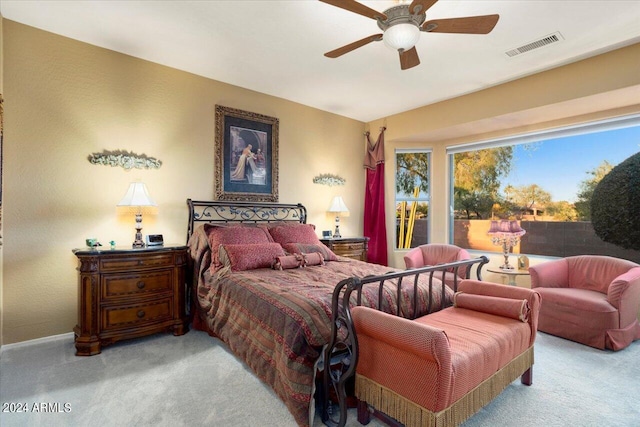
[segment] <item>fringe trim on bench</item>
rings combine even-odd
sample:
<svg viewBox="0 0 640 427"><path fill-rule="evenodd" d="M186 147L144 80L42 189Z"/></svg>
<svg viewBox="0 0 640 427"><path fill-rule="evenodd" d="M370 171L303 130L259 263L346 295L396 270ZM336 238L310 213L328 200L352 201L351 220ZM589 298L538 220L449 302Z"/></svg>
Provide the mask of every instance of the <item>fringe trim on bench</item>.
<svg viewBox="0 0 640 427"><path fill-rule="evenodd" d="M375 409L394 418L409 427L442 427L457 426L469 418L489 403L497 396L512 382L519 377L533 365L534 359L533 346L524 352L466 394L450 406L439 412L435 413L410 401L386 387L356 373L355 392L357 398L368 403Z"/></svg>

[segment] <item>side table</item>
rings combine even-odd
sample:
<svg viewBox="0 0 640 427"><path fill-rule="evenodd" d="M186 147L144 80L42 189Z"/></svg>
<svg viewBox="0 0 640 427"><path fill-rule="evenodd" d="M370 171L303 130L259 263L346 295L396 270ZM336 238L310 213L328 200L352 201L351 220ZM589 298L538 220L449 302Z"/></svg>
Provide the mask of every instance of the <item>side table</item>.
<svg viewBox="0 0 640 427"><path fill-rule="evenodd" d="M508 278L508 285L513 286L517 286L516 279L517 276L525 276L530 274L528 270L521 270L517 269L509 270L505 270L498 268L488 268L487 271L493 273L502 275Z"/></svg>
<svg viewBox="0 0 640 427"><path fill-rule="evenodd" d="M367 262L367 256L369 237L345 237L343 238L324 238L319 240L337 255L338 255Z"/></svg>
<svg viewBox="0 0 640 427"><path fill-rule="evenodd" d="M188 331L188 319L185 312L185 299L187 248L183 245L166 245L161 247L101 249L86 248L72 250L78 259L78 322L74 329L75 337L76 355L81 356L95 355L101 352L101 347L120 340L138 337L165 331L172 331L174 335L182 335Z"/></svg>

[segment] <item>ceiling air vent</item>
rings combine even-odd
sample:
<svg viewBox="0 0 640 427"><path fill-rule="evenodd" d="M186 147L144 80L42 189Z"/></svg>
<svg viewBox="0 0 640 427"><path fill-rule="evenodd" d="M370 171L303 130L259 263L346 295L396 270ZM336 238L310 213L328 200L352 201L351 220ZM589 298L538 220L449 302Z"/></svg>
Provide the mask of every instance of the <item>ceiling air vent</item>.
<svg viewBox="0 0 640 427"><path fill-rule="evenodd" d="M535 49L555 43L564 40L560 32L556 32L549 35L519 47L510 50L505 52L507 56L512 57L528 52Z"/></svg>

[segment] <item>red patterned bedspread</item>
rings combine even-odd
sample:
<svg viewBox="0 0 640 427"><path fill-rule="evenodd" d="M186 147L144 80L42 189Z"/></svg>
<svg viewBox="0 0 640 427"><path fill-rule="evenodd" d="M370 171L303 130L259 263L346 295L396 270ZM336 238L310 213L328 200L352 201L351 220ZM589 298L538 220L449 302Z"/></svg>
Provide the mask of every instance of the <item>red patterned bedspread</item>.
<svg viewBox="0 0 640 427"><path fill-rule="evenodd" d="M259 269L240 272L229 272L219 275L210 273L210 253L206 236L198 228L190 240L189 246L194 265L194 289L199 307L195 307L194 327L203 327L226 343L233 353L239 357L254 371L256 375L268 384L285 403L299 425L309 425L309 410L314 388L315 364L330 336L331 298L333 290L340 280L355 276L377 275L389 272L391 268L344 258L318 266L286 270ZM363 291L362 305L370 306L377 305L378 295L376 286ZM426 315L428 286L421 283L419 311ZM400 305L411 311L410 296L414 286L408 282ZM390 303L395 306L396 295L395 286L389 284L389 291L384 297L383 307ZM434 286L432 308L440 309L441 289L439 285ZM453 292L447 287L447 299L451 298Z"/></svg>

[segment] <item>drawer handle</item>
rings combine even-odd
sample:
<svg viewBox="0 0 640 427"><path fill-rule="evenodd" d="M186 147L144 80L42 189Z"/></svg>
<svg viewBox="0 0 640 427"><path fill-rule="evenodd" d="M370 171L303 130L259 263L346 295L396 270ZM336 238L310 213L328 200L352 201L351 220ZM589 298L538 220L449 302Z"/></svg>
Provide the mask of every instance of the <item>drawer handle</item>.
<svg viewBox="0 0 640 427"><path fill-rule="evenodd" d="M140 265L140 266L144 264L144 261L140 260L138 260L138 265Z"/></svg>
<svg viewBox="0 0 640 427"><path fill-rule="evenodd" d="M144 281L139 281L137 284L138 289L142 290L146 285Z"/></svg>
<svg viewBox="0 0 640 427"><path fill-rule="evenodd" d="M137 313L137 317L139 318L143 318L145 315L146 314L144 310L139 310Z"/></svg>

